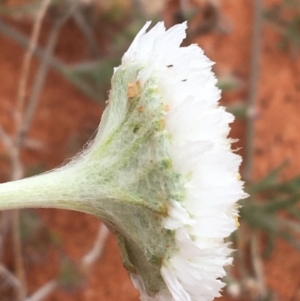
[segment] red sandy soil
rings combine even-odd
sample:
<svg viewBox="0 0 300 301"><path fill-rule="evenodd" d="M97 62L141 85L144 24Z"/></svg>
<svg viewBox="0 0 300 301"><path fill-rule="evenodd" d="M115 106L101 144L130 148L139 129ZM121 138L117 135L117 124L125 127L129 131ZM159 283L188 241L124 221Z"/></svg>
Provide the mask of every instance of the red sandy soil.
<svg viewBox="0 0 300 301"><path fill-rule="evenodd" d="M299 129L300 95L300 59L291 57L288 52L283 52L278 49L280 35L270 27L264 24L258 99L257 103L258 115L256 126L254 175L256 179L265 175L273 168L288 159L291 164L283 176L287 178L299 173L300 169L299 153L300 149ZM29 135L30 139L36 139L42 143L42 149L25 149L22 156L27 166L35 166L42 161L46 169L60 165L67 158L74 154L96 128L99 122L102 110L100 106L90 100L55 72L50 71ZM24 246L24 253L29 293L33 292L42 285L57 275L59 268L59 258L63 253L76 262L90 249L98 229L99 222L96 218L79 213L55 210L38 210L46 224L59 238L59 244L47 248L47 252L40 254L42 260L29 260L36 246ZM247 92L247 83L249 74L252 21L252 0L228 0L222 2L222 12L231 25L231 33L227 35L216 32L210 35L195 39L210 58L216 62L215 71L219 74L235 74L243 81L242 88L235 92L225 94L222 103L228 104L237 99L245 99ZM113 301L138 301L138 295L121 263L115 239L110 235L103 255L92 268L88 277L76 290L57 290L45 300L50 301L98 301L102 300ZM1 76L0 95L0 111L1 123L8 131L12 131L12 122L15 105L16 93L24 50L8 38L0 34L0 72ZM279 240L275 252L265 264L268 286L278 292L279 300L290 300L300 286L300 254ZM80 34L73 24L68 24L61 34L61 38L56 50L56 56L69 62L77 62L88 52L82 39L77 38ZM244 127L242 121L235 121L231 136L242 139L244 132ZM29 35L30 29L30 22L22 21L20 28ZM264 1L264 6L268 6L277 1ZM34 60L32 70L36 70L38 61ZM2 180L9 180L1 173ZM47 35L44 30L42 40ZM8 255L8 265L12 265ZM2 164L4 170L8 167ZM219 300L229 300L223 297Z"/></svg>

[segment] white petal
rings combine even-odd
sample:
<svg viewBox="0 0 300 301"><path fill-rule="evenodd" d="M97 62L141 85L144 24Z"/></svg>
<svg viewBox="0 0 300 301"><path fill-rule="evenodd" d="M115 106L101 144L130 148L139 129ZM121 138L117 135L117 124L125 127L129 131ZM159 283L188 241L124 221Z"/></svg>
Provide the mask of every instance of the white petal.
<svg viewBox="0 0 300 301"><path fill-rule="evenodd" d="M164 220L164 227L175 231L175 240L176 246L171 254L164 258L161 273L171 295L163 298L161 292L153 299L148 296L141 297L146 301L158 300L171 301L211 301L218 296L223 284L219 279L225 275L224 266L231 263L230 255L231 251L228 244L223 241L230 233L236 229L236 202L247 195L243 191L243 184L238 178L238 170L242 159L231 151L231 140L227 138L230 130L229 124L233 122L233 115L226 112L224 108L218 106L220 92L216 85L217 80L211 70L212 63L198 46L179 47L185 36L186 24L177 25L166 31L163 23L159 23L146 33L149 23L147 23L124 56L123 63L127 64L133 62L143 67L139 73L139 79L142 86L153 76L159 79L157 88L164 105L170 109L165 115L166 130L170 139L170 146L169 153L172 160L174 171L181 175L184 183L183 192L183 200L169 200L168 215ZM142 284L136 284L141 291L142 295L146 294Z"/></svg>
<svg viewBox="0 0 300 301"><path fill-rule="evenodd" d="M163 265L161 269L161 273L173 297L174 301L191 301L191 299L189 295L185 290L178 280L176 275L172 272L170 268L166 267Z"/></svg>

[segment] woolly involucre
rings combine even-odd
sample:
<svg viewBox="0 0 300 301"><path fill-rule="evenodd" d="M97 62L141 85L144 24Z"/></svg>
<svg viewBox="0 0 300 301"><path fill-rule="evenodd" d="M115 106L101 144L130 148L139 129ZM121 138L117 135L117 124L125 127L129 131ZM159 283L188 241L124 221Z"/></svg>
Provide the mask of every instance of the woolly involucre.
<svg viewBox="0 0 300 301"><path fill-rule="evenodd" d="M211 70L212 63L197 45L179 47L185 36L186 24L177 25L166 31L163 23L159 23L146 33L148 22L141 30L124 56L121 64L114 72L108 106L103 114L97 135L82 153L65 166L43 175L0 185L0 209L10 209L20 207L49 207L71 209L93 214L101 218L117 237L124 265L130 274L135 286L141 291L141 301L209 301L218 296L223 285L221 278L225 276L224 267L231 263L230 250L224 239L237 228L236 202L245 196L238 172L241 158L231 150L231 142L227 137L233 117L217 104L221 94L216 87L216 80Z"/></svg>

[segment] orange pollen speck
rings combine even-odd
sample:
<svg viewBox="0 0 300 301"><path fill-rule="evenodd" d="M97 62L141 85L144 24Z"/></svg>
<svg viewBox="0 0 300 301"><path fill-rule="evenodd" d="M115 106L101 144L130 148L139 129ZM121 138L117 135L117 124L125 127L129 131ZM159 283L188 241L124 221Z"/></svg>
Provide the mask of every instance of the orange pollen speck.
<svg viewBox="0 0 300 301"><path fill-rule="evenodd" d="M166 217L168 216L168 206L165 204L163 204L163 206L160 211L161 215L161 216Z"/></svg>
<svg viewBox="0 0 300 301"><path fill-rule="evenodd" d="M139 93L140 84L138 80L137 82L133 83L132 82L128 83L127 94L127 95L129 98L133 98L137 96Z"/></svg>
<svg viewBox="0 0 300 301"><path fill-rule="evenodd" d="M164 107L164 111L167 112L170 110L170 106L169 105L165 105Z"/></svg>
<svg viewBox="0 0 300 301"><path fill-rule="evenodd" d="M143 110L143 106L142 108L141 106L137 108L138 112L143 112L144 108Z"/></svg>
<svg viewBox="0 0 300 301"><path fill-rule="evenodd" d="M235 216L234 219L235 219L237 228L240 226L239 219L238 221L238 216Z"/></svg>

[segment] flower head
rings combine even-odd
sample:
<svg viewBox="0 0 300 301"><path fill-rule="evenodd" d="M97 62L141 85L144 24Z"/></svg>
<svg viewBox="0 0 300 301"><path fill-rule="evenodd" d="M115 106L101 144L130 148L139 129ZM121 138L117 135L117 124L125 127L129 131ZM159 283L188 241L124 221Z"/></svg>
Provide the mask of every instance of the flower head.
<svg viewBox="0 0 300 301"><path fill-rule="evenodd" d="M50 207L76 210L99 216L116 235L120 248L124 266L128 270L135 285L141 292L141 300L146 301L209 301L218 296L223 284L220 279L225 275L224 267L231 263L230 250L224 239L237 228L237 215L236 202L245 196L242 188L243 184L238 178L238 169L242 159L231 150L231 141L227 138L233 117L217 104L221 94L216 87L216 80L211 70L212 63L197 45L179 47L185 36L186 23L178 25L166 30L163 23L159 23L147 32L148 22L139 33L122 59L122 63L114 72L108 105L103 114L97 135L87 148L67 165L46 174L0 185L0 209L10 209L18 207Z"/></svg>
<svg viewBox="0 0 300 301"><path fill-rule="evenodd" d="M166 31L163 23L159 23L147 33L148 22L137 36L122 60L122 66L133 64L139 64L144 67L139 71L138 80L142 87L153 77L157 78L157 92L161 97L162 106L166 108L163 117L172 167L180 177L180 194L168 200L168 214L163 221L163 227L175 231L175 247L163 259L161 269L162 276L168 288L168 292L160 292L153 298L148 296L143 289L143 281L140 277L133 276L137 287L143 292L142 300L207 301L219 296L219 292L223 285L221 278L225 276L224 267L231 263L230 250L224 239L230 235L237 227L237 217L236 202L245 196L242 187L242 183L238 178L238 170L242 159L231 150L231 142L227 137L230 129L229 124L234 120L233 116L222 107L218 106L220 92L216 87L216 79L211 70L212 63L197 45L191 45L187 47L179 47L185 35L186 24L177 25Z"/></svg>

